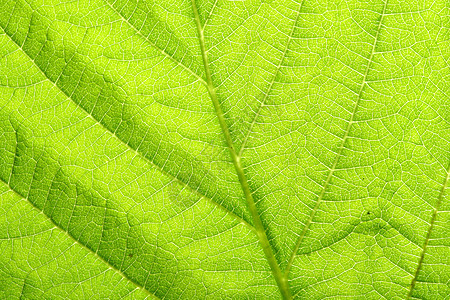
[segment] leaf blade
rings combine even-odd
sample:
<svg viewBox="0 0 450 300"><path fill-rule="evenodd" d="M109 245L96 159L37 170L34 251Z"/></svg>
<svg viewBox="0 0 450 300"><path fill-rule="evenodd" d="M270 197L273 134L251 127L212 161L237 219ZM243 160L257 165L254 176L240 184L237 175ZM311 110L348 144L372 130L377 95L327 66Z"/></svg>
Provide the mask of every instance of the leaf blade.
<svg viewBox="0 0 450 300"><path fill-rule="evenodd" d="M197 0L193 1L71 1L4 0L0 4L0 108L0 178L44 213L49 219L119 271L161 298L265 298L292 297L314 299L347 297L445 299L448 292L449 259L447 182L450 138L448 107L448 8L445 2L349 1L342 2L273 0L253 1ZM119 274L70 268L72 248L62 247L53 238L48 249L67 275L61 282L54 265L42 257L42 267L13 279L14 260L1 264L0 291L32 298L52 297L60 292L68 298L92 298L91 290L98 281L113 278L123 285L111 288L123 297L138 297L136 286ZM11 243L36 239L28 222L8 224L4 217L0 223L7 233L0 246L11 252ZM11 203L25 201L1 193L0 218L11 215ZM31 256L42 253L42 246L20 262L36 264ZM38 236L54 234L44 226ZM110 285L100 285L102 298ZM20 248L22 259L28 251Z"/></svg>

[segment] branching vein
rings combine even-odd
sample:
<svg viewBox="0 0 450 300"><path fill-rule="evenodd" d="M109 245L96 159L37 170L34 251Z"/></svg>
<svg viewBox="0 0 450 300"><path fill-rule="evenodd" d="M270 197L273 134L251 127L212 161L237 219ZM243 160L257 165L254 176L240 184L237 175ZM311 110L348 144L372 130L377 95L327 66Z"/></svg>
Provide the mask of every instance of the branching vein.
<svg viewBox="0 0 450 300"><path fill-rule="evenodd" d="M124 17L120 12L116 10L112 4L111 4L106 0L105 1L107 4L114 12L118 14L123 21L128 25L141 37L160 53L168 58L177 65L181 67L192 75L197 79L204 85L206 85L206 83L202 77L201 77L195 72L190 68L178 60L173 57L173 56L157 45L146 36L142 34L140 30L138 29L125 18Z"/></svg>
<svg viewBox="0 0 450 300"><path fill-rule="evenodd" d="M290 45L297 23L300 16L302 7L305 0L302 0L299 7L298 12L290 33L288 36L288 40L286 43L281 59L280 59L267 91L264 95L264 97L260 104L254 117L248 130L243 142L239 151L240 157L245 149L245 147L248 139L252 131L257 119L261 112L268 98L275 83L278 74L284 61Z"/></svg>
<svg viewBox="0 0 450 300"><path fill-rule="evenodd" d="M435 206L433 212L430 224L423 246L419 261L413 278L411 282L409 291L407 299L410 299L412 295L414 289L419 275L421 270L429 242L439 210L450 179L450 162L449 164L446 176L440 192Z"/></svg>
<svg viewBox="0 0 450 300"><path fill-rule="evenodd" d="M292 298L286 278L284 277L277 261L274 255L254 200L242 165L240 156L237 153L222 110L215 89L212 79L208 61L207 52L205 44L204 32L201 24L196 2L196 0L191 0L197 28L200 48L202 55L206 77L207 87L210 97L212 101L226 142L236 171L239 179L240 184L247 202L248 208L251 214L258 238L278 286L281 294L286 299L290 299Z"/></svg>
<svg viewBox="0 0 450 300"><path fill-rule="evenodd" d="M108 267L116 272L133 284L138 288L146 292L151 298L156 299L161 299L153 294L143 286L125 274L94 251L82 243L81 243L67 231L62 228L56 223L55 223L53 219L46 214L45 214L43 210L39 209L35 204L26 197L22 195L11 187L7 182L0 178L0 181L4 183L11 191L20 197L28 201L32 205L34 209L46 216L48 220L52 223L54 227L60 230L65 233L67 237L68 237L83 248L87 250L99 260L106 264Z"/></svg>
<svg viewBox="0 0 450 300"><path fill-rule="evenodd" d="M86 113L88 117L92 119L95 123L102 127L105 131L110 133L122 143L130 150L134 152L138 155L143 158L153 166L159 171L166 176L172 179L181 185L187 188L195 194L211 203L224 212L228 215L237 220L254 232L255 229L252 225L236 214L199 191L196 187L191 186L190 184L183 181L175 175L172 174L164 170L164 168L158 165L152 160L136 149L132 147L125 141L119 137L113 132L106 127L105 127L103 123L92 116L91 112L86 110L75 101L74 101L70 95L69 95L47 76L43 70L34 61L15 41L15 40L9 37L21 50L39 69L43 75L69 99L74 103L82 110Z"/></svg>
<svg viewBox="0 0 450 300"><path fill-rule="evenodd" d="M323 186L313 209L297 241L286 268L285 271L285 275L288 276L291 268L296 256L299 249L304 238L311 225L315 215L319 207L333 176L333 174L340 159L353 124L354 122L354 118L357 112L359 105L361 101L363 91L366 84L367 76L371 67L379 36L382 27L382 23L385 12L387 6L388 0L386 0L384 3L383 9L381 13L379 21L378 26L372 47L370 56L368 62L358 94L357 98L343 137L336 156L330 169L329 170L326 180Z"/></svg>

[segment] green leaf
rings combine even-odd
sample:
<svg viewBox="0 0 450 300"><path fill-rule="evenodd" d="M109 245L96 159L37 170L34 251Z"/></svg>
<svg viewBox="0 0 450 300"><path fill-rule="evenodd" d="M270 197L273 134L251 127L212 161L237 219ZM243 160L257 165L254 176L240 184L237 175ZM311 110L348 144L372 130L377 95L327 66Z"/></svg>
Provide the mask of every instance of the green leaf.
<svg viewBox="0 0 450 300"><path fill-rule="evenodd" d="M0 0L0 299L230 299L447 299L450 294L450 102L447 94L450 87L450 7L448 1L351 0L341 1L311 0L298 1L284 0Z"/></svg>

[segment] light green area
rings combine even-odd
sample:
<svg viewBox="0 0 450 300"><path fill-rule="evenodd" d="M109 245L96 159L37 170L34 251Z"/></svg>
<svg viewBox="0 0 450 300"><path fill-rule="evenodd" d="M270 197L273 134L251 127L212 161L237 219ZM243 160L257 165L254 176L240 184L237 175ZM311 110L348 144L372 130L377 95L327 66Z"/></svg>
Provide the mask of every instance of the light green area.
<svg viewBox="0 0 450 300"><path fill-rule="evenodd" d="M448 1L278 0L143 0L0 0L0 299L424 299L447 299L450 295L450 66L450 8Z"/></svg>

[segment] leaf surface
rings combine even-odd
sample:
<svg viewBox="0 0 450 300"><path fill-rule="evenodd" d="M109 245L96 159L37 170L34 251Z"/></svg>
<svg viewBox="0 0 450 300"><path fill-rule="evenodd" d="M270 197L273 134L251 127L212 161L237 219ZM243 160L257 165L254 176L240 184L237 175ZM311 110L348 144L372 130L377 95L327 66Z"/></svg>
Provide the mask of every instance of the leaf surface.
<svg viewBox="0 0 450 300"><path fill-rule="evenodd" d="M0 0L0 253L0 298L5 299L159 299L331 299L446 299L450 294L450 107L449 103L450 11L447 1L378 1L200 0L139 1L135 0Z"/></svg>

